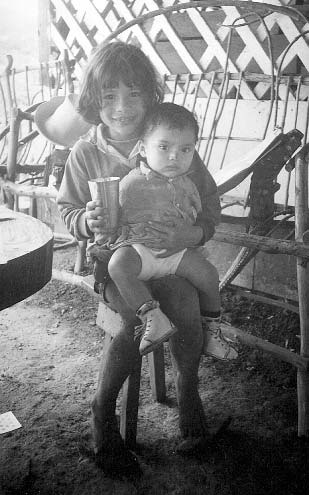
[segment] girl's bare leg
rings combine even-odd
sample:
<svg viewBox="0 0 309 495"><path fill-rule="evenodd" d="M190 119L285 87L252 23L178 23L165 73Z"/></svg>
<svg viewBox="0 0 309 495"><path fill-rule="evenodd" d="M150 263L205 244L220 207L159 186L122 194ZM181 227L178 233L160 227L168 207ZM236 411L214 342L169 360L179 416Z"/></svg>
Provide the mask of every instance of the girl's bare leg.
<svg viewBox="0 0 309 495"><path fill-rule="evenodd" d="M92 429L93 445L97 463L107 475L118 476L140 476L141 470L135 456L127 449L120 435L115 414L116 402L119 392L125 380L134 369L140 359L138 344L134 339L134 328L139 322L134 312L126 305L114 283L110 281L107 285L103 297L105 302L110 301L109 306L120 314L123 323L118 333L112 340L107 352L102 359L99 373L97 389L91 405L92 415L91 421Z"/></svg>
<svg viewBox="0 0 309 495"><path fill-rule="evenodd" d="M156 299L160 301L160 305L165 314L174 322L178 330L169 340L169 344L174 371L177 399L179 410L179 423L181 435L184 439L189 438L199 439L202 444L209 439L209 435L205 415L198 390L198 369L202 351L203 339L198 294L197 290L185 279L172 276L151 281L152 292Z"/></svg>
<svg viewBox="0 0 309 495"><path fill-rule="evenodd" d="M135 472L139 469L122 442L117 425L115 414L116 402L120 389L128 375L133 371L136 361L140 359L138 342L134 340L134 328L139 322L134 313L123 300L115 284L110 280L104 293L104 302L119 313L123 321L123 325L120 331L112 341L107 353L101 363L97 389L92 404L92 431L95 449L98 453L98 457L105 472ZM203 341L201 324L199 316L199 304L197 292L193 286L183 279L175 277L167 277L151 282L152 296L159 301L163 311L177 324L178 332L170 338L170 345L175 375L177 397L179 408L179 425L183 438L192 437L207 439L208 434L205 416L198 390L198 370Z"/></svg>

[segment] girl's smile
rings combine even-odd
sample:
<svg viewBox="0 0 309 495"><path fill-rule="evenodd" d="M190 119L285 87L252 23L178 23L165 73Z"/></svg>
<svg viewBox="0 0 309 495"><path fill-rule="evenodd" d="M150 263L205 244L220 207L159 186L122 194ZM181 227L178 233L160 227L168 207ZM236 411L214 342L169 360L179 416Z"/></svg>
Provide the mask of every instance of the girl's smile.
<svg viewBox="0 0 309 495"><path fill-rule="evenodd" d="M146 110L146 105L144 96L141 90L136 87L128 87L121 80L117 86L112 88L104 88L102 95L102 107L100 111L100 117L103 123L107 126L110 138L117 140L123 140L138 137L140 132L140 128L144 118Z"/></svg>

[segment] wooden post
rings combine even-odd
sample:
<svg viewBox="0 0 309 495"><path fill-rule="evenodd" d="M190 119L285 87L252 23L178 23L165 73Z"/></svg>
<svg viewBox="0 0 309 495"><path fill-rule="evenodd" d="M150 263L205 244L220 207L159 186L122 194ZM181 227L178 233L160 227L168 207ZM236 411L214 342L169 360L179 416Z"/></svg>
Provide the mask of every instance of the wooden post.
<svg viewBox="0 0 309 495"><path fill-rule="evenodd" d="M19 115L19 110L13 106L10 111L10 128L8 142L7 170L7 176L9 180L14 182L16 175L16 168L18 145L18 139L20 122ZM7 199L8 208L13 209L15 204L14 195L9 192L6 193Z"/></svg>
<svg viewBox="0 0 309 495"><path fill-rule="evenodd" d="M48 65L50 57L51 48L50 33L50 15L49 10L50 4L50 0L38 0L38 45L39 61L42 68L41 72L42 84L48 87L49 83Z"/></svg>
<svg viewBox="0 0 309 495"><path fill-rule="evenodd" d="M74 269L74 273L77 274L81 273L84 269L85 262L86 256L87 241L78 241L76 258L75 261Z"/></svg>
<svg viewBox="0 0 309 495"><path fill-rule="evenodd" d="M308 146L305 146L297 155L295 161L295 235L296 241L303 241L303 235L308 226ZM309 357L309 282L308 278L309 274L308 265L307 261L300 257L297 257L297 276L300 322L300 355L304 357ZM309 436L309 373L298 368L297 375L298 413L298 436Z"/></svg>
<svg viewBox="0 0 309 495"><path fill-rule="evenodd" d="M50 27L49 4L49 0L37 0L38 4L38 32L39 54L39 62L44 64L48 63L50 55Z"/></svg>
<svg viewBox="0 0 309 495"><path fill-rule="evenodd" d="M18 141L20 121L19 112L18 108L12 106L11 110L10 121L10 127L8 145L7 171L8 179L14 182L16 173L16 168L18 145Z"/></svg>
<svg viewBox="0 0 309 495"><path fill-rule="evenodd" d="M63 63L64 73L68 90L69 93L74 93L74 85L72 77L72 70L71 63L72 63L69 58L68 50L64 50L64 58Z"/></svg>
<svg viewBox="0 0 309 495"><path fill-rule="evenodd" d="M11 55L7 55L7 65L5 69L5 82L7 95L7 99L10 112L11 111L13 106L13 100L11 86L11 72L13 65L13 58Z"/></svg>
<svg viewBox="0 0 309 495"><path fill-rule="evenodd" d="M148 354L148 360L150 372L150 379L152 394L153 399L159 402L164 402L166 399L165 373L164 362L164 349L163 344L158 348Z"/></svg>

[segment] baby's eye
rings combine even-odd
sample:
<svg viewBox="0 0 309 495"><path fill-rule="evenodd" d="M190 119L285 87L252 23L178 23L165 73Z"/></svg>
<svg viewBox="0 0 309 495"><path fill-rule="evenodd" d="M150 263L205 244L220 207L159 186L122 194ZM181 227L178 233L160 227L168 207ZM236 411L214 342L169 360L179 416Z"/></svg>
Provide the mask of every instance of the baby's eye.
<svg viewBox="0 0 309 495"><path fill-rule="evenodd" d="M163 144L161 144L157 147L160 147L158 148L165 151L168 150L168 146Z"/></svg>
<svg viewBox="0 0 309 495"><path fill-rule="evenodd" d="M185 147L182 149L183 154L184 153L190 153L192 150L193 149L189 146Z"/></svg>

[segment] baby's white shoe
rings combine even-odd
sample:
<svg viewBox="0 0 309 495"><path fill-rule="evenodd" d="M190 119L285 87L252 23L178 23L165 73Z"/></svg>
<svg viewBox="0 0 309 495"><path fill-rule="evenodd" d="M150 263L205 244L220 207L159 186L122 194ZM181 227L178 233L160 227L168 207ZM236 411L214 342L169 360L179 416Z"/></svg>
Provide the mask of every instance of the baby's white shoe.
<svg viewBox="0 0 309 495"><path fill-rule="evenodd" d="M151 307L151 310L146 308L150 306L148 302L141 306L141 308L137 311L137 315L141 320L143 324L142 327L142 335L139 348L140 355L144 355L153 351L165 341L169 339L177 330L173 324L160 309L158 301L152 301L155 303L155 307Z"/></svg>
<svg viewBox="0 0 309 495"><path fill-rule="evenodd" d="M202 323L204 339L203 350L203 354L208 355L215 358L226 361L235 359L239 356L236 350L226 338L221 334L220 318L212 318L202 317Z"/></svg>

